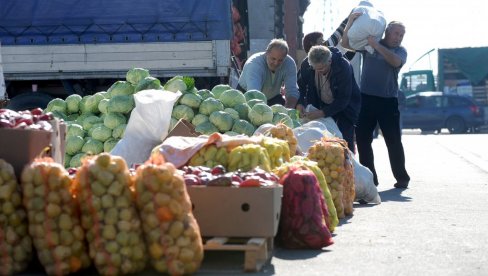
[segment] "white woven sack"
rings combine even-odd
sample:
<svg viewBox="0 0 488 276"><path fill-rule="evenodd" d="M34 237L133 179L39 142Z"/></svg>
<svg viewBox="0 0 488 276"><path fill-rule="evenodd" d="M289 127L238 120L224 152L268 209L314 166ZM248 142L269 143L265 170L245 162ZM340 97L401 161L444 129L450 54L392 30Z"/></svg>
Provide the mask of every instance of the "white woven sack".
<svg viewBox="0 0 488 276"><path fill-rule="evenodd" d="M367 50L372 52L372 48L368 46L367 38L370 36L374 36L378 42L381 39L386 27L386 20L382 12L373 7L373 5L368 1L361 1L357 7L353 9L353 12L360 12L363 14L357 18L352 25L348 32L349 44L353 49L358 50Z"/></svg>

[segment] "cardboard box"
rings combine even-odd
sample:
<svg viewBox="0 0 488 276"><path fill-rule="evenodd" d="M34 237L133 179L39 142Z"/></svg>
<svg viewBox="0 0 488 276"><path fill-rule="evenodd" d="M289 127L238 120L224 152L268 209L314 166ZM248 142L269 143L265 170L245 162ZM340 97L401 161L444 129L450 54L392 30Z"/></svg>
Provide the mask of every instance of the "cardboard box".
<svg viewBox="0 0 488 276"><path fill-rule="evenodd" d="M195 132L195 127L189 122L183 119L180 119L176 124L174 128L169 132L166 138L173 136L195 137L197 137L201 135L202 134L196 131Z"/></svg>
<svg viewBox="0 0 488 276"><path fill-rule="evenodd" d="M281 207L281 201L283 189L281 185L276 185L267 187L249 187L245 188L229 187L219 187L191 186L187 188L193 207L193 213L199 225L202 236L245 237L274 237L278 229Z"/></svg>
<svg viewBox="0 0 488 276"><path fill-rule="evenodd" d="M24 166L32 161L43 152L46 147L51 147L47 155L53 158L57 162L64 165L64 154L66 126L63 122L60 124L58 120L54 120L50 123L53 125L53 131L34 130L24 129L14 129L0 128L0 158L4 159L13 166L16 174L19 179Z"/></svg>

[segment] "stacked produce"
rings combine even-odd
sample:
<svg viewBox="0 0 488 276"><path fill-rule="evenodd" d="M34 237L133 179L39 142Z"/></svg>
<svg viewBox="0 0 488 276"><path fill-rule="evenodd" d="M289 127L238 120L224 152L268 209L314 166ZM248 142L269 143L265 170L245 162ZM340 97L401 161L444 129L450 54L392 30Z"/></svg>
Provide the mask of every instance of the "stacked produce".
<svg viewBox="0 0 488 276"><path fill-rule="evenodd" d="M32 238L39 259L48 275L66 275L77 271L90 265L90 260L86 251L84 240L85 236L79 220L76 204L70 191L71 187L71 178L63 166L49 158L35 160L23 169L21 179L23 199L23 204L28 213L29 233Z"/></svg>
<svg viewBox="0 0 488 276"><path fill-rule="evenodd" d="M307 157L311 160L316 161L318 166L322 171L329 187L334 203L339 218L343 218L347 215L352 215L352 206L354 198L354 193L351 198L351 194L354 190L354 180L347 180L351 177L346 172L347 145L344 140L337 138L326 138L324 137L309 148ZM353 187L351 192L351 186Z"/></svg>
<svg viewBox="0 0 488 276"><path fill-rule="evenodd" d="M298 124L298 114L296 110L292 109L288 109L281 105L274 105L270 107L266 103L266 97L262 92L255 90L251 90L243 93L224 84L220 84L215 86L211 91L205 89L184 93L173 109L171 123L173 127L179 119L185 119L193 124L198 132L209 135L215 132L225 133L231 135L244 134L242 135L252 136L256 128L263 124L270 123L276 124L281 122L291 128Z"/></svg>
<svg viewBox="0 0 488 276"><path fill-rule="evenodd" d="M232 186L235 187L258 187L274 185L280 180L275 174L259 168L255 168L247 172L239 171L225 172L227 171L221 165L211 168L199 166L185 166L180 168L187 186L206 186L213 187L211 186L228 187Z"/></svg>
<svg viewBox="0 0 488 276"><path fill-rule="evenodd" d="M226 147L218 147L214 144L210 144L203 147L192 157L188 163L188 165L193 166L205 166L211 168L220 165L227 167L228 163L229 153Z"/></svg>
<svg viewBox="0 0 488 276"><path fill-rule="evenodd" d="M142 235L141 224L134 203L134 199L130 189L133 185L128 167L123 159L106 153L102 153L91 158L87 158L77 172L74 185L77 198L80 202L82 226L85 230L89 246L89 253L99 273L103 275L119 275L139 272L145 267L146 250Z"/></svg>
<svg viewBox="0 0 488 276"><path fill-rule="evenodd" d="M273 137L286 141L287 141L289 147L290 155L293 156L296 154L297 146L298 142L296 137L292 130L293 129L282 123L278 123L269 129L269 134Z"/></svg>
<svg viewBox="0 0 488 276"><path fill-rule="evenodd" d="M52 130L52 126L49 121L53 119L53 113L44 113L42 109L38 108L34 108L36 109L21 111L17 112L12 110L6 109L0 109L0 128L13 128L20 129L41 130L50 131Z"/></svg>
<svg viewBox="0 0 488 276"><path fill-rule="evenodd" d="M66 139L65 167L77 167L81 166L81 159L88 154L98 154L102 152L110 152L120 139L123 137L131 112L135 106L133 95L141 90L150 89L162 90L164 86L161 86L160 81L150 75L148 70L141 68L133 68L126 73L126 80L117 81L111 85L107 92L103 91L90 95L82 96L75 94L68 96L65 100L57 98L49 102L45 110L47 112L51 112L57 117L62 119L67 122L68 128ZM175 92L179 90L193 90L193 79L180 77L175 77L165 85L164 89Z"/></svg>
<svg viewBox="0 0 488 276"><path fill-rule="evenodd" d="M175 275L191 274L197 271L203 259L203 246L198 225L192 213L190 199L188 195L183 177L177 173L176 169L170 162L161 165L145 164L138 167L135 177L136 203L140 214L146 242L153 267L160 272Z"/></svg>
<svg viewBox="0 0 488 276"><path fill-rule="evenodd" d="M10 275L21 272L27 267L32 255L32 242L27 230L27 216L22 204L21 194L17 180L12 165L8 163L4 160L0 158L0 250L0 275Z"/></svg>
<svg viewBox="0 0 488 276"><path fill-rule="evenodd" d="M235 171L240 170L245 171L249 171L257 167L259 167L267 171L271 171L271 163L269 155L265 148L257 144L248 144L244 144L236 147L232 149L229 155L228 171Z"/></svg>
<svg viewBox="0 0 488 276"><path fill-rule="evenodd" d="M328 186L324 176L320 168L318 167L316 162L312 161L305 157L301 156L296 156L291 159L289 163L286 163L279 167L274 169L273 172L281 178L282 177L293 168L300 168L307 169L313 172L317 179L324 198L325 202L327 206L328 214L324 214L326 224L330 232L334 232L335 228L339 222L336 209Z"/></svg>
<svg viewBox="0 0 488 276"><path fill-rule="evenodd" d="M270 164L271 168L279 167L284 163L290 161L290 150L287 142L283 140L271 137L263 137L261 141L260 145L265 148L268 153L270 160Z"/></svg>

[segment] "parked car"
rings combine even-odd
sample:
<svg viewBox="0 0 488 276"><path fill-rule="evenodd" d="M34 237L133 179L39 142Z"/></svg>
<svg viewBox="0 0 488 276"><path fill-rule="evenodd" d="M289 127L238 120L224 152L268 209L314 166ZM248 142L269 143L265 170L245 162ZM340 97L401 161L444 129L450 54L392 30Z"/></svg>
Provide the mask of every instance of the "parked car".
<svg viewBox="0 0 488 276"><path fill-rule="evenodd" d="M410 129L415 128L419 128L423 131L439 131L443 128L447 128L449 132L457 134L462 133L466 133L468 130L472 132L478 132L480 126L484 125L484 118L483 109L479 106L469 97L459 95L445 94L442 92L435 91L433 92L421 92L407 97L404 109L402 113L403 119L403 128Z"/></svg>

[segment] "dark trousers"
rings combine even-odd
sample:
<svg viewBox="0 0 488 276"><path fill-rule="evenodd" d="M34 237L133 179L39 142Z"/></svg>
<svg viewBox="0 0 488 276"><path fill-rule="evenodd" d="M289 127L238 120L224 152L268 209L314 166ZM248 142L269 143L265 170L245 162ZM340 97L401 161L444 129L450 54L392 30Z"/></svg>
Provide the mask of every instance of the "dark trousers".
<svg viewBox="0 0 488 276"><path fill-rule="evenodd" d="M356 130L356 139L358 150L360 163L370 169L374 176L374 181L376 185L379 183L375 169L373 149L372 148L373 134L376 124L379 124L381 130L387 147L391 168L394 176L397 181L409 181L410 178L405 168L405 156L403 146L401 140L401 131L399 123L400 115L397 98L385 98L366 95L362 93L362 99L360 115Z"/></svg>
<svg viewBox="0 0 488 276"><path fill-rule="evenodd" d="M355 125L346 117L341 113L338 114L334 116L333 117L333 118L342 134L344 140L346 141L351 152L355 153L355 141L354 143L355 137Z"/></svg>

